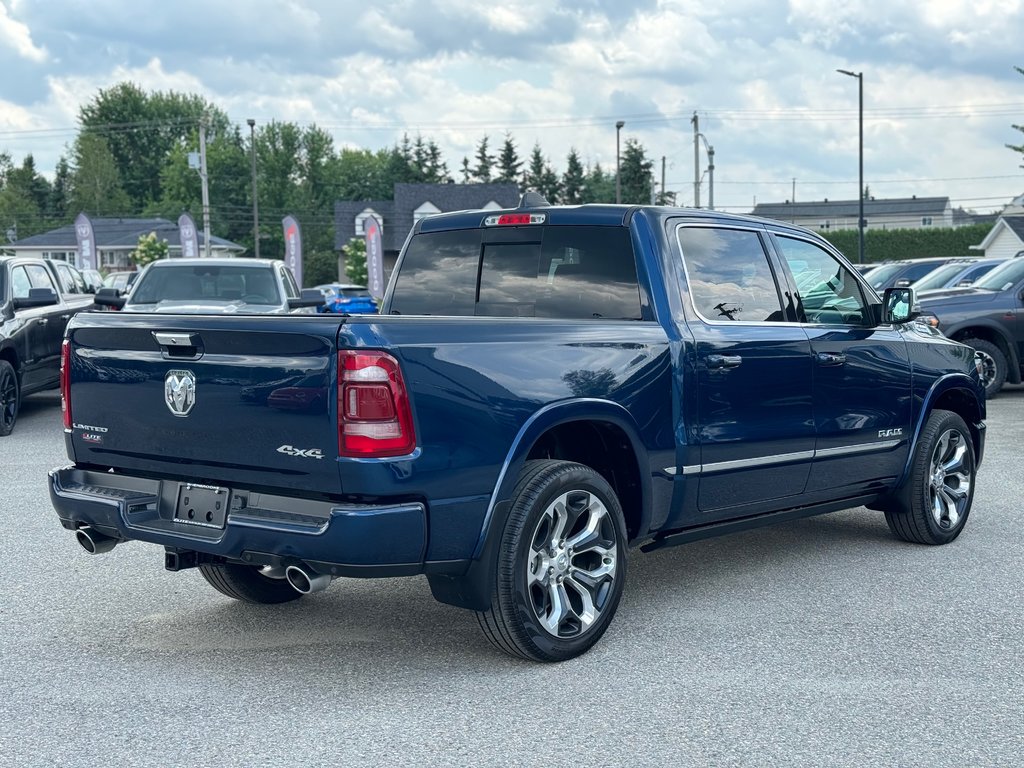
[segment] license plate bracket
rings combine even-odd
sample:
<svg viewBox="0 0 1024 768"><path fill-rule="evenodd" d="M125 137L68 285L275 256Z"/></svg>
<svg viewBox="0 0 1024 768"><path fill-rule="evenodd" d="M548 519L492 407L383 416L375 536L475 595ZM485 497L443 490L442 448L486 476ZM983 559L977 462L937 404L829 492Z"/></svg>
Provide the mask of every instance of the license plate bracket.
<svg viewBox="0 0 1024 768"><path fill-rule="evenodd" d="M211 528L224 529L229 505L230 492L227 488L189 483L179 483L174 518L174 522Z"/></svg>

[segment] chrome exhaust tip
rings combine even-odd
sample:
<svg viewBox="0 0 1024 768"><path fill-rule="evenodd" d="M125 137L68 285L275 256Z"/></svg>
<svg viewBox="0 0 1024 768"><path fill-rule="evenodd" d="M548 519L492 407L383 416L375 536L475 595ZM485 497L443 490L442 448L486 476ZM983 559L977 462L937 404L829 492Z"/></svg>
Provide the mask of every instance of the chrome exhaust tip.
<svg viewBox="0 0 1024 768"><path fill-rule="evenodd" d="M285 578L291 587L301 594L309 594L325 590L331 583L332 577L328 575L317 574L300 565L289 565L285 570Z"/></svg>
<svg viewBox="0 0 1024 768"><path fill-rule="evenodd" d="M102 533L88 526L77 529L75 533L77 541L84 550L90 554L101 554L109 552L118 544L119 540Z"/></svg>

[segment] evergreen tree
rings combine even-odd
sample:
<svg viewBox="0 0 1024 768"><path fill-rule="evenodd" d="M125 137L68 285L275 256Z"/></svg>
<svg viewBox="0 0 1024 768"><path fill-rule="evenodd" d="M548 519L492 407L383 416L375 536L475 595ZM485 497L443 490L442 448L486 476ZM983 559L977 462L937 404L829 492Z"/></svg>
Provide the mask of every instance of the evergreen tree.
<svg viewBox="0 0 1024 768"><path fill-rule="evenodd" d="M539 192L542 184L545 170L545 159L539 142L536 142L532 150L527 168L524 175L524 191L532 189Z"/></svg>
<svg viewBox="0 0 1024 768"><path fill-rule="evenodd" d="M462 184L469 184L473 179L473 174L468 157L463 156L461 172L462 176Z"/></svg>
<svg viewBox="0 0 1024 768"><path fill-rule="evenodd" d="M443 161L441 151L437 144L433 140L429 140L427 147L427 163L426 167L427 175L427 181L434 183L445 183L452 180L445 161Z"/></svg>
<svg viewBox="0 0 1024 768"><path fill-rule="evenodd" d="M613 174L605 173L600 164L596 163L587 173L582 196L582 203L613 203L615 199L615 179Z"/></svg>
<svg viewBox="0 0 1024 768"><path fill-rule="evenodd" d="M499 158L499 171L495 181L502 182L517 182L520 178L523 163L518 154L510 132L506 132L502 149Z"/></svg>
<svg viewBox="0 0 1024 768"><path fill-rule="evenodd" d="M585 172L576 149L572 147L567 157L567 167L562 179L562 203L574 205L582 203L585 186Z"/></svg>
<svg viewBox="0 0 1024 768"><path fill-rule="evenodd" d="M477 146L476 157L476 164L473 169L472 173L475 180L481 183L489 183L494 165L494 157L488 152L488 136L484 135Z"/></svg>
<svg viewBox="0 0 1024 768"><path fill-rule="evenodd" d="M55 174L49 206L49 211L54 223L63 222L68 216L68 197L71 180L71 169L66 157L62 155L59 159L55 170Z"/></svg>
<svg viewBox="0 0 1024 768"><path fill-rule="evenodd" d="M652 199L653 183L652 171L653 167L652 161L647 159L644 147L636 140L631 138L626 140L621 166L621 199L623 203L636 204L650 204Z"/></svg>

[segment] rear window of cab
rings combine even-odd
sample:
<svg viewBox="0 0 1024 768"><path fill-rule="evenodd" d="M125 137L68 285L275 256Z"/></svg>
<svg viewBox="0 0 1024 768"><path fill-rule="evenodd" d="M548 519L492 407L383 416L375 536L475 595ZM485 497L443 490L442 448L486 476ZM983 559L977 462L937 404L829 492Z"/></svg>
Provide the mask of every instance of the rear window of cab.
<svg viewBox="0 0 1024 768"><path fill-rule="evenodd" d="M641 304L636 265L628 229L620 227L546 225L511 228L499 230L475 229L420 233L413 237L403 258L395 282L390 310L392 314L550 318L641 319Z"/></svg>

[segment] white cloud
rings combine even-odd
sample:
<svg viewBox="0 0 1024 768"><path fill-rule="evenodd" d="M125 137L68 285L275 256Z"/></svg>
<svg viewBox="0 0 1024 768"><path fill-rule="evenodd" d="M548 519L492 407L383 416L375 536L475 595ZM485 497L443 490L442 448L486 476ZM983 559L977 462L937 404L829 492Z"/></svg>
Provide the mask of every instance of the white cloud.
<svg viewBox="0 0 1024 768"><path fill-rule="evenodd" d="M0 2L0 48L7 46L11 48L22 58L39 63L46 61L48 54L45 48L37 46L33 42L31 32L27 25L11 17L6 5ZM17 10L17 4L12 4L11 10Z"/></svg>

